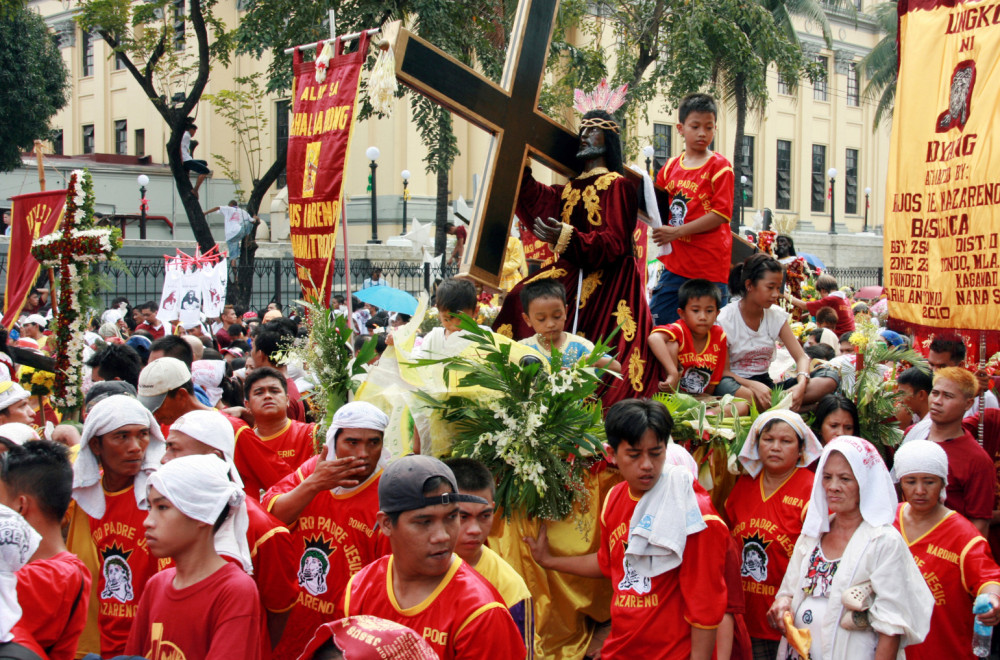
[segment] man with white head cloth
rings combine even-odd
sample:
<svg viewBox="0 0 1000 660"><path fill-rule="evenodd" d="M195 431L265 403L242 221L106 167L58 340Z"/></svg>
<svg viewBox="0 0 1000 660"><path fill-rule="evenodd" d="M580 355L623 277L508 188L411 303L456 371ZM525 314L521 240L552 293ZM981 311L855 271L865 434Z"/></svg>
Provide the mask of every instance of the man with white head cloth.
<svg viewBox="0 0 1000 660"><path fill-rule="evenodd" d="M241 505L245 498L242 488L230 479L228 465L212 456L197 455L178 458L168 463L150 477L147 493L151 509L144 523L145 538L152 553L162 559L171 558L175 566L151 578L139 603L134 624L126 646L126 653L153 659L182 658L189 660L260 660L261 611L255 583L240 566L227 562L216 553L214 534L232 518L237 536L246 534L246 517Z"/></svg>
<svg viewBox="0 0 1000 660"><path fill-rule="evenodd" d="M148 579L156 573L160 566L142 538L142 527L146 514L146 487L149 477L159 466L164 450L164 440L152 414L135 399L124 395L115 395L102 400L91 409L83 426L80 452L75 462L73 483L74 517L86 516L86 521L71 522L67 544L70 550L84 561L94 577L95 592L90 601L95 604L80 643L80 651L99 653L104 658L123 654L138 602ZM100 634L99 648L95 648L92 626L95 620Z"/></svg>
<svg viewBox="0 0 1000 660"><path fill-rule="evenodd" d="M364 566L389 552L388 540L377 526L378 484L389 456L381 441L389 418L380 410L368 402L350 402L335 413L322 451L268 491L263 500L269 511L290 528L295 536L299 594L284 636L276 651L295 658L301 652L319 626L333 618L348 580Z"/></svg>
<svg viewBox="0 0 1000 660"><path fill-rule="evenodd" d="M291 608L298 595L298 587L295 577L297 558L293 537L285 526L265 510L258 500L249 497L240 505L247 518L247 527L242 545L237 540L231 518L216 534L216 550L224 558L241 564L247 572L251 572L257 585L264 614L264 627L261 632L262 657L271 657L271 641L280 639ZM183 456L202 455L215 455L228 465L230 479L240 487L244 485L233 462L235 447L233 427L227 418L219 412L198 409L184 414L173 423L167 437L163 464Z"/></svg>
<svg viewBox="0 0 1000 660"><path fill-rule="evenodd" d="M41 542L41 537L24 518L10 508L0 504L0 657L35 658L44 657L43 651L32 637L20 623L23 613L18 601L16 572L29 562Z"/></svg>

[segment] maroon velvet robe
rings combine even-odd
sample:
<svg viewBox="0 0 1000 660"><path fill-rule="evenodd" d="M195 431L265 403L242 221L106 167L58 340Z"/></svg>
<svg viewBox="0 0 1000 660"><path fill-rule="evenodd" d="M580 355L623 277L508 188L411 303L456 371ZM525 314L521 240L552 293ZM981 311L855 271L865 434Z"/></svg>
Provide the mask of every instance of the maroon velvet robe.
<svg viewBox="0 0 1000 660"><path fill-rule="evenodd" d="M575 228L567 248L556 262L520 282L507 296L493 326L496 332L521 339L534 333L523 320L519 293L525 284L547 277L557 278L564 284L567 294L568 318L565 330L572 333L579 287L579 314L576 333L594 342L609 336L619 324L624 324L612 342L612 354L622 366L622 379L605 376L606 387L600 392L605 408L625 398L652 396L661 377L659 363L648 349L647 340L652 328L652 319L646 298L640 269L635 256L634 239L637 223L637 196L634 186L623 176L600 169L566 185L548 186L537 182L526 171L519 195L517 213L521 218L552 217L569 223ZM583 286L579 286L581 269Z"/></svg>

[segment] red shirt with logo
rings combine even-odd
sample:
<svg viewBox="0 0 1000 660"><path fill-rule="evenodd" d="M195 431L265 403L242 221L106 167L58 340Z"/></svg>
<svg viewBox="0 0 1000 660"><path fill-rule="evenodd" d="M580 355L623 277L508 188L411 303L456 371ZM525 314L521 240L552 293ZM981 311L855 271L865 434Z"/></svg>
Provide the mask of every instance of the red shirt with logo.
<svg viewBox="0 0 1000 660"><path fill-rule="evenodd" d="M725 510L741 552L741 568L740 573L746 606L746 624L751 637L778 640L782 635L768 625L766 614L784 577L796 541L800 533L812 490L814 473L804 468L799 468L769 496L764 495L762 473L755 478L745 474L739 478L727 500Z"/></svg>
<svg viewBox="0 0 1000 660"><path fill-rule="evenodd" d="M47 653L50 660L72 660L75 656L78 639L85 626L92 582L90 571L73 553L64 550L50 558L32 561L16 572L17 584L17 598L24 614L19 623Z"/></svg>
<svg viewBox="0 0 1000 660"><path fill-rule="evenodd" d="M712 211L727 220L731 219L733 209L734 177L732 166L726 158L717 152L712 152L705 164L693 169L684 165L685 154L669 159L658 174L655 183L672 194L668 216L662 218L664 226L679 226L698 219ZM727 283L730 267L730 254L732 246L732 233L727 222L709 231L683 237L671 242L672 250L670 254L659 257L665 268L672 273L689 279L702 278L718 283Z"/></svg>
<svg viewBox="0 0 1000 660"><path fill-rule="evenodd" d="M354 491L336 494L329 490L319 493L303 510L292 527L291 576L296 593L294 607L279 645L275 650L276 654L294 657L301 653L319 625L333 620L349 579L366 565L390 552L388 541L377 526L379 472ZM278 498L294 489L315 471L319 457L313 457L269 490L264 499L264 505L270 510Z"/></svg>
<svg viewBox="0 0 1000 660"><path fill-rule="evenodd" d="M908 503L901 503L898 508L894 525L900 532L935 599L929 632L923 643L905 647L907 660L940 660L944 658L971 657L971 642L973 634L973 620L972 607L975 598L986 584L1000 585L1000 569L993 560L986 540L970 522L955 512L950 512L932 529L916 539L908 538L902 516Z"/></svg>
<svg viewBox="0 0 1000 660"><path fill-rule="evenodd" d="M316 449L314 436L317 428L315 424L309 424L289 419L285 427L276 434L269 436L258 436L259 440L270 449L293 470L300 466L316 453Z"/></svg>
<svg viewBox="0 0 1000 660"><path fill-rule="evenodd" d="M691 650L690 627L713 629L718 627L726 612L728 601L725 579L725 567L729 533L725 524L716 513L708 499L699 497L698 502L708 528L687 537L680 567L652 578L641 577L625 560L631 518L639 499L631 494L628 484L622 481L608 493L600 517L600 542L598 560L603 572L612 581L611 630L600 654L605 659L681 660L689 658Z"/></svg>
<svg viewBox="0 0 1000 660"><path fill-rule="evenodd" d="M151 578L140 602L134 625L125 652L152 660L260 660L260 605L256 587L252 579L237 565L228 562L223 567L193 585L180 589L173 587L176 569L168 569Z"/></svg>
<svg viewBox="0 0 1000 660"><path fill-rule="evenodd" d="M710 394L723 376L728 351L726 334L721 325L715 325L711 327L705 347L700 352L696 349L691 331L682 319L672 324L655 327L652 332L665 334L668 340L678 343L678 356L680 377L679 390L691 394Z"/></svg>
<svg viewBox="0 0 1000 660"><path fill-rule="evenodd" d="M522 638L498 591L484 578L456 555L452 555L452 564L435 591L422 602L409 608L401 608L394 594L392 577L393 559L391 554L370 564L352 577L345 594L342 611L345 616L370 615L391 620L415 630L438 654L442 660L490 658L518 660L525 658L527 652Z"/></svg>
<svg viewBox="0 0 1000 660"><path fill-rule="evenodd" d="M244 483L244 489L250 499L258 501L263 493L291 472L293 468L276 454L275 450L261 441L252 428L241 419L228 415L224 415L234 428L235 446L233 461Z"/></svg>

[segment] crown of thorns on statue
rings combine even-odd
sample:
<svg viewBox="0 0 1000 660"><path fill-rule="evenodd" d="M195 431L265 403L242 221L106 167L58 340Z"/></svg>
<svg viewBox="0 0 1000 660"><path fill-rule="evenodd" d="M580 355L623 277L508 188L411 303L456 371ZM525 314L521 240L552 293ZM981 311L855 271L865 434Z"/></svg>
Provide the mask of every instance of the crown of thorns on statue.
<svg viewBox="0 0 1000 660"><path fill-rule="evenodd" d="M609 86L606 79L602 79L601 83L590 93L586 93L579 89L574 90L574 108L583 115L595 110L600 110L612 115L624 104L628 85L624 84L616 89ZM594 127L619 133L619 127L616 121L595 117L583 119L580 125L581 130Z"/></svg>

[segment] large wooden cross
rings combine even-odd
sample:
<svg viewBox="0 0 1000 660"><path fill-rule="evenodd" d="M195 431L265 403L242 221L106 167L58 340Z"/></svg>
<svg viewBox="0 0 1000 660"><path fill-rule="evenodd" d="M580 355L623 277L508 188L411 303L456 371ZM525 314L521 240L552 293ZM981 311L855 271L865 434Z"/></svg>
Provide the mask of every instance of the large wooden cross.
<svg viewBox="0 0 1000 660"><path fill-rule="evenodd" d="M520 0L514 22L501 84L497 84L407 30L401 30L396 47L396 71L398 80L491 134L484 183L477 195L467 243L462 257L461 273L492 287L498 286L506 246L526 158L531 156L563 175L571 177L579 173L576 159L579 137L538 110L538 100L559 0Z"/></svg>

